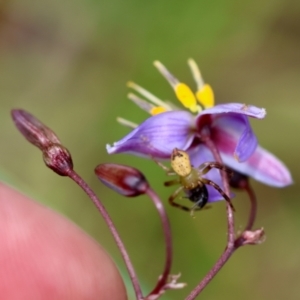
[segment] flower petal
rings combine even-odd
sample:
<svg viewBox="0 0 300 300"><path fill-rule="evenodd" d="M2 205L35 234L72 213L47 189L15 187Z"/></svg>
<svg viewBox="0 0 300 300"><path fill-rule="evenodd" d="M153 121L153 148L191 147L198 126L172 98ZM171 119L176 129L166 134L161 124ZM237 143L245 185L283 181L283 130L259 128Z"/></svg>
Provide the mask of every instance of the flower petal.
<svg viewBox="0 0 300 300"><path fill-rule="evenodd" d="M257 139L246 116L233 113L228 114L216 115L212 117L211 132L211 137L216 146L220 152L231 153L235 159L241 162L245 161L252 155L256 148L258 144Z"/></svg>
<svg viewBox="0 0 300 300"><path fill-rule="evenodd" d="M148 156L158 158L167 158L169 159L173 149L176 147L180 149L185 150L191 145L194 135L195 120L193 115L186 111L172 111L163 113L150 117L125 137L119 141L114 143L113 146L107 145L106 147L109 154L120 153L129 153L141 156Z"/></svg>
<svg viewBox="0 0 300 300"><path fill-rule="evenodd" d="M244 174L248 175L261 182L268 185L278 187L284 187L288 185L292 184L293 181L290 173L286 166L277 158L272 154L263 148L258 146L253 154L246 162L240 163L235 160L230 154L226 153L221 153L222 158L225 164L230 167Z"/></svg>
<svg viewBox="0 0 300 300"><path fill-rule="evenodd" d="M260 119L264 118L266 114L266 110L263 108L259 108L255 106L238 103L226 103L224 104L220 104L208 109L205 110L198 116L210 114L214 114L233 113L240 114Z"/></svg>
<svg viewBox="0 0 300 300"><path fill-rule="evenodd" d="M195 147L189 149L188 152L190 156L191 161L194 167L199 167L202 163L209 162L214 162L215 160L210 150L203 144L200 144ZM213 169L203 176L203 177L208 179L219 185L221 189L224 189L220 172L218 169ZM209 197L208 203L217 201L224 200L223 196L219 193L216 189L209 185L205 185L208 189ZM235 195L231 194L230 196L231 198Z"/></svg>

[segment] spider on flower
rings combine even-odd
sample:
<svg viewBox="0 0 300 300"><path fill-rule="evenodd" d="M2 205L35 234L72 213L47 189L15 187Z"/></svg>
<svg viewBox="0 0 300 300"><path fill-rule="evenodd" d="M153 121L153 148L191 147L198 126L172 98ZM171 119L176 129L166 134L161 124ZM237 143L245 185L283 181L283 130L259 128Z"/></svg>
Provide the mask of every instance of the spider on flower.
<svg viewBox="0 0 300 300"><path fill-rule="evenodd" d="M154 159L153 160L171 176L177 175L179 178L163 183L166 186L171 186L177 184L181 185L173 192L169 198L169 203L173 206L192 213L194 211L203 209L207 203L209 198L208 190L206 185L210 185L216 189L230 205L233 210L235 210L230 199L222 189L213 181L203 177L207 173L212 169L215 168L225 171L229 174L231 174L232 170L217 162L207 162L202 164L197 168L195 168L191 165L190 158L187 152L176 148L172 150L171 159L171 168L169 168ZM182 190L185 192L189 200L195 203L191 208L177 203L176 204L175 200Z"/></svg>

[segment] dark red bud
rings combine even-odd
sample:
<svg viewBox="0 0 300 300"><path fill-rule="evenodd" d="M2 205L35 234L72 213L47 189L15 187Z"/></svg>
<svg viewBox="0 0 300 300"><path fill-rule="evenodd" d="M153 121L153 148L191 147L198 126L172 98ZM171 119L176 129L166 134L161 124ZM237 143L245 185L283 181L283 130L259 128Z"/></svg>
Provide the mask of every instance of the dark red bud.
<svg viewBox="0 0 300 300"><path fill-rule="evenodd" d="M28 141L42 150L43 150L52 144L60 144L58 137L54 133L54 132L42 123L32 115L24 110L19 109L15 109L11 111L12 118L15 124L18 129Z"/></svg>
<svg viewBox="0 0 300 300"><path fill-rule="evenodd" d="M11 113L13 120L16 126L26 139L31 143L39 148L43 153L43 158L46 165L59 175L64 176L68 176L70 170L73 170L73 164L71 156L69 152L66 148L61 145L59 140L55 133L32 115L24 110L18 109L13 109Z"/></svg>
<svg viewBox="0 0 300 300"><path fill-rule="evenodd" d="M100 164L95 168L95 172L100 181L107 186L122 195L128 197L134 197L145 193L149 187L149 185L146 179L142 173L136 169L128 166L116 164L106 163L108 164Z"/></svg>
<svg viewBox="0 0 300 300"><path fill-rule="evenodd" d="M244 189L248 184L248 176L247 176L243 174L238 172L239 171L232 170L232 174L229 177L229 185L234 188L239 189Z"/></svg>
<svg viewBox="0 0 300 300"><path fill-rule="evenodd" d="M59 144L53 144L43 151L43 158L46 165L51 169L58 174L62 176L68 176L70 170L73 170L73 164L71 156L69 152L66 148Z"/></svg>

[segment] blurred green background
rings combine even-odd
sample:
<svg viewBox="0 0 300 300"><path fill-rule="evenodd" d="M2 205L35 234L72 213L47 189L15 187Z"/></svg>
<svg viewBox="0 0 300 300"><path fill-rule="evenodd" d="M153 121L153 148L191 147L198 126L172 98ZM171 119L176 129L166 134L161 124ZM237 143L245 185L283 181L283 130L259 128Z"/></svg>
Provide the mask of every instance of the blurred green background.
<svg viewBox="0 0 300 300"><path fill-rule="evenodd" d="M172 89L152 65L155 59L162 61L178 78L192 85L193 81L186 62L191 56L197 61L205 78L214 88L217 102L239 102L265 107L268 113L265 120L252 122L261 144L282 159L291 170L295 184L285 189L275 189L253 182L259 201L259 207L256 227L265 227L267 241L260 246L240 248L202 294L202 299L300 299L300 234L299 169L298 165L299 139L296 134L300 128L299 116L300 74L300 2L296 0L212 1L179 1L63 0L0 0L0 91L1 99L0 156L1 178L25 193L65 215L99 241L114 258L125 277L124 265L104 222L83 192L69 180L58 176L43 166L40 152L25 141L14 126L10 118L10 108L22 108L28 110L53 129L72 153L76 168L102 199L120 231L144 288L145 292L150 290L162 270L164 255L164 247L159 220L148 198L125 199L115 194L99 183L92 170L97 164L108 161L128 164L140 168L165 202L172 189L161 187L166 174L152 162L127 155L108 156L104 146L121 138L129 129L116 124L116 117L121 116L137 123L148 117L126 98L127 90L125 83L132 79L163 99L175 99ZM174 259L173 273L182 273L181 281L188 283L188 287L179 291L170 291L161 299L183 299L210 269L223 250L226 239L225 203L218 203L213 209L200 213L193 219L187 214L166 205L174 236ZM239 193L235 201L237 230L244 226L249 208L247 197ZM127 290L131 293L130 283Z"/></svg>

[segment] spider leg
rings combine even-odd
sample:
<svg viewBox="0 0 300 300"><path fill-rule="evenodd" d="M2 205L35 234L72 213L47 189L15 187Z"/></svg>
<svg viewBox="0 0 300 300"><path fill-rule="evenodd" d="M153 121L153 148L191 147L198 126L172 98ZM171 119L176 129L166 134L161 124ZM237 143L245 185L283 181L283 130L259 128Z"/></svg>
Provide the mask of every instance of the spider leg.
<svg viewBox="0 0 300 300"><path fill-rule="evenodd" d="M199 208L198 203L195 203L191 208L190 210L193 211L198 210L202 210L211 209L212 207L213 206L207 205L203 206L205 207Z"/></svg>
<svg viewBox="0 0 300 300"><path fill-rule="evenodd" d="M166 172L167 174L168 175L173 176L171 175L176 175L176 173L171 170L173 169L169 168L160 162L158 161L153 157L152 156L152 160Z"/></svg>
<svg viewBox="0 0 300 300"><path fill-rule="evenodd" d="M209 205L206 205L203 207L202 208L198 207L197 203L193 205L190 209L190 214L193 218L194 216L194 212L200 210L205 210L213 208Z"/></svg>
<svg viewBox="0 0 300 300"><path fill-rule="evenodd" d="M225 166L224 165L217 162L207 162L202 164L197 168L201 170L201 174L203 175L209 172L211 169L216 168L226 172L230 175L234 174L233 173L233 171L229 168Z"/></svg>
<svg viewBox="0 0 300 300"><path fill-rule="evenodd" d="M229 204L233 211L235 211L233 204L232 204L230 199L221 188L217 184L210 180L205 178L201 178L201 182L205 184L207 184L213 186L223 197Z"/></svg>
<svg viewBox="0 0 300 300"><path fill-rule="evenodd" d="M183 189L185 187L181 186L169 197L168 201L169 200L170 205L171 205L178 208L183 210L186 211L190 212L191 210L190 208L179 204L175 202L174 201L179 194Z"/></svg>
<svg viewBox="0 0 300 300"><path fill-rule="evenodd" d="M171 186L177 184L181 183L180 182L180 180L179 179L176 179L172 180L164 182L164 186Z"/></svg>

